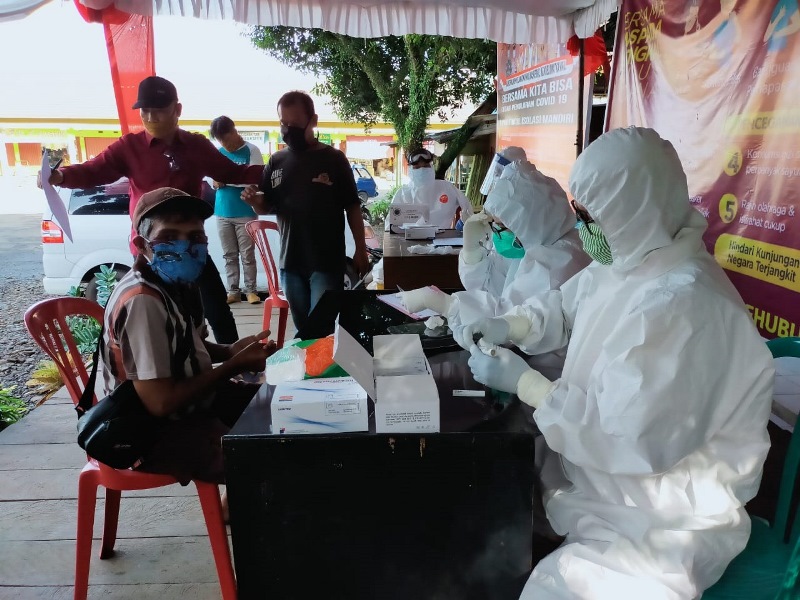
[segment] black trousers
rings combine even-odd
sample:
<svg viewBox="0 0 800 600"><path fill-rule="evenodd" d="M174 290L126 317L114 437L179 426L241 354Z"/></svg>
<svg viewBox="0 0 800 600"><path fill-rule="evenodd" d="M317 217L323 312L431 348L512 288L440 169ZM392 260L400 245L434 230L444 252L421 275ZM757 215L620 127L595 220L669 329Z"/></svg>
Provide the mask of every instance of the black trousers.
<svg viewBox="0 0 800 600"><path fill-rule="evenodd" d="M198 281L205 315L213 332L217 343L224 344L232 344L239 339L238 333L232 312L227 302L227 292L218 270L209 256Z"/></svg>

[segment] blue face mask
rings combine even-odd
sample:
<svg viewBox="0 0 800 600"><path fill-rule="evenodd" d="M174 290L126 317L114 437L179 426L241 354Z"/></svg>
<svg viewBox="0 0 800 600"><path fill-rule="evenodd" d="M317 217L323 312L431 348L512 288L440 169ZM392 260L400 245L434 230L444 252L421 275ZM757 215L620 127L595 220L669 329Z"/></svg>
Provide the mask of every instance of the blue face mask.
<svg viewBox="0 0 800 600"><path fill-rule="evenodd" d="M161 280L169 284L187 284L194 283L200 275L206 263L208 252L208 243L192 243L188 240L178 240L170 242L159 243L152 245L153 257L149 262L150 267Z"/></svg>

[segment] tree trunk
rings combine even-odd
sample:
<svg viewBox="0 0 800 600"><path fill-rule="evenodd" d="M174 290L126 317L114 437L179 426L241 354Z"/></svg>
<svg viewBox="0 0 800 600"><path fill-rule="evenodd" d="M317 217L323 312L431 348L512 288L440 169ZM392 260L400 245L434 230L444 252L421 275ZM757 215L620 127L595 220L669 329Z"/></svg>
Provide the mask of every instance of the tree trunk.
<svg viewBox="0 0 800 600"><path fill-rule="evenodd" d="M468 119L456 133L454 137L449 141L444 151L436 164L436 179L444 179L446 172L458 157L479 126L470 125Z"/></svg>

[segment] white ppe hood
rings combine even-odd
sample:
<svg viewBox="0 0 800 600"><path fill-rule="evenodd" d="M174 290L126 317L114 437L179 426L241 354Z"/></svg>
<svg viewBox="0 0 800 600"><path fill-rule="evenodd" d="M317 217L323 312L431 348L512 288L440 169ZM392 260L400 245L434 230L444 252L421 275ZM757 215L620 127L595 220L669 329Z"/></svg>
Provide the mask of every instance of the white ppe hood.
<svg viewBox="0 0 800 600"><path fill-rule="evenodd" d="M501 315L533 296L555 290L589 264L591 259L583 250L575 226L576 221L564 191L555 180L542 174L528 161L510 163L497 181L484 206L486 212L499 218L521 241L526 254L520 259L508 259L491 250L480 262L471 264L459 259L459 274L466 291L452 295L455 301L448 316L451 326L470 324L484 318ZM530 361L537 367L562 367L564 354L561 352Z"/></svg>
<svg viewBox="0 0 800 600"><path fill-rule="evenodd" d="M615 262L608 267L595 262L556 291L535 297L511 312L531 322L530 332L519 346L533 354L568 344L563 374L533 415L550 449L558 453L568 483L551 488L545 510L555 531L567 537L567 542L537 565L523 593L523 600L563 598L640 600L696 598L720 577L730 560L745 547L751 525L743 505L756 494L769 442L765 427L770 413L773 377L772 359L737 292L700 240L706 220L689 205L684 174L673 148L650 129L615 130L598 138L577 161L570 179L570 189L608 237Z"/></svg>

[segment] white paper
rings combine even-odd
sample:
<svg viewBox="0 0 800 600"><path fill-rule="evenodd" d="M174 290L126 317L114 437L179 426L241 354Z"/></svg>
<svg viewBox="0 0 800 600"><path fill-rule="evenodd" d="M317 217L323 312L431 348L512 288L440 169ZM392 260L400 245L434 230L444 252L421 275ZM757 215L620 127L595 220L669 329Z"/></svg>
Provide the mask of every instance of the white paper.
<svg viewBox="0 0 800 600"><path fill-rule="evenodd" d="M46 197L49 207L53 214L53 218L70 241L73 242L68 213L63 201L58 193L53 186L48 182L51 175L51 170L49 162L49 153L46 149L42 155L41 179L42 187Z"/></svg>
<svg viewBox="0 0 800 600"><path fill-rule="evenodd" d="M425 309L416 313L409 312L402 303L399 292L392 294L383 294L378 296L378 300L383 302L394 308L404 314L416 320L426 319L433 316L437 316L438 313L430 309Z"/></svg>

